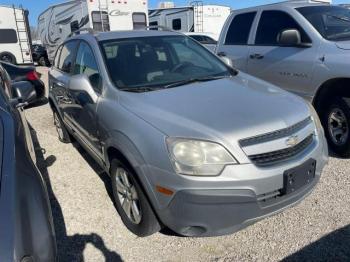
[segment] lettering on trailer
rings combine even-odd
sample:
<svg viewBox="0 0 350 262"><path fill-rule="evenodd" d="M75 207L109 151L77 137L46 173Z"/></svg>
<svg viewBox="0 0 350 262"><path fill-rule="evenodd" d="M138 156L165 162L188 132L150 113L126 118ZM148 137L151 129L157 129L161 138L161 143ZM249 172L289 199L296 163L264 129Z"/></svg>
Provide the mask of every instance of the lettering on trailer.
<svg viewBox="0 0 350 262"><path fill-rule="evenodd" d="M115 9L117 10L113 10L110 12L110 16L127 16L131 13L129 12L122 12L121 10Z"/></svg>

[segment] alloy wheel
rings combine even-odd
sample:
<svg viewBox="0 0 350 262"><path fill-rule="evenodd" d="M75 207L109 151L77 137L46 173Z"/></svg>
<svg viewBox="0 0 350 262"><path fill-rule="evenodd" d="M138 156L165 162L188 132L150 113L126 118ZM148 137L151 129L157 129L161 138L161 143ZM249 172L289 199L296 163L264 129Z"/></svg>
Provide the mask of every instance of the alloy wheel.
<svg viewBox="0 0 350 262"><path fill-rule="evenodd" d="M115 179L116 179L116 186L118 198L121 205L125 213L131 222L138 225L141 221L142 215L138 195L135 187L129 178L128 172L122 167L118 167L116 172L117 172Z"/></svg>
<svg viewBox="0 0 350 262"><path fill-rule="evenodd" d="M62 140L64 136L63 131L61 124L61 122L59 118L57 113L55 111L53 115L54 117L54 124L58 135L61 140Z"/></svg>
<svg viewBox="0 0 350 262"><path fill-rule="evenodd" d="M330 113L328 119L328 129L332 140L336 145L341 146L345 144L348 139L349 133L349 127L347 119L345 113L339 108L334 108Z"/></svg>

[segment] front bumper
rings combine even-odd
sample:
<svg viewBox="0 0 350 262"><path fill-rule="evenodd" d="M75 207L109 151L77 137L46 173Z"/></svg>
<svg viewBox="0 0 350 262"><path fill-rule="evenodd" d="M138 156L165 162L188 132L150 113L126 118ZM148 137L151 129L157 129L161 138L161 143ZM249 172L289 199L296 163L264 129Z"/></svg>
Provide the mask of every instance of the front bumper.
<svg viewBox="0 0 350 262"><path fill-rule="evenodd" d="M188 236L213 236L233 233L254 223L266 217L277 213L298 203L311 193L319 180L323 169L328 160L328 152L326 142L322 136L315 144L302 154L288 162L269 167L258 167L253 164L227 166L221 175L217 177L183 177L177 176L180 180L173 180L170 184L166 184L176 192L170 200L158 195L157 200L163 205L156 211L162 223L177 233ZM310 159L316 160L316 167L315 178L308 184L291 193L284 195L277 195L283 187L283 172L301 165ZM155 180L153 184L159 184L167 174L161 174L154 169Z"/></svg>
<svg viewBox="0 0 350 262"><path fill-rule="evenodd" d="M238 231L266 217L280 212L298 203L312 192L319 179L317 175L312 183L291 194L266 200L258 200L254 192L250 190L186 190L178 192L167 209L163 214L167 217L167 225L174 231L182 235L189 236L212 236L223 235L233 233Z"/></svg>

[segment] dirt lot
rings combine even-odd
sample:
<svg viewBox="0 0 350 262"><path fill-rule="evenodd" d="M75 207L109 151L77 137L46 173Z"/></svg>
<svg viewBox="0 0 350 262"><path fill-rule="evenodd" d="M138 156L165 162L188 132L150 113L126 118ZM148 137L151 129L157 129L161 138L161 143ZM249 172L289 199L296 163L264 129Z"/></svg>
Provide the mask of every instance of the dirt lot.
<svg viewBox="0 0 350 262"><path fill-rule="evenodd" d="M77 145L65 144L58 142L49 105L28 110L27 117L41 146L45 150L40 166L47 182L55 223L60 261L208 261L278 261L282 260L291 261L313 260L322 261L350 261L350 161L331 157L329 164L325 169L321 180L313 194L297 206L271 218L266 219L235 234L223 237L203 238L190 238L173 236L167 232L159 233L147 238L138 238L124 227L112 201L110 183L108 175L102 172L90 157ZM40 67L44 80L48 69Z"/></svg>

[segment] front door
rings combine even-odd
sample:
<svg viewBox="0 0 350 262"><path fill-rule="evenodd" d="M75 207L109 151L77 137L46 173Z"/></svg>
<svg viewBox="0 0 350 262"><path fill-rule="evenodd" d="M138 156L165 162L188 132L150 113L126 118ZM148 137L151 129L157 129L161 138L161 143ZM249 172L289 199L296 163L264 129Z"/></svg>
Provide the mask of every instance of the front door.
<svg viewBox="0 0 350 262"><path fill-rule="evenodd" d="M72 98L73 105L70 114L74 128L79 134L79 136L99 157L101 153L101 146L99 140L99 135L97 127L97 113L96 115L98 101L95 103L86 92L82 91L71 90L68 85L69 92ZM90 46L86 42L82 41L79 46L74 64L73 75L83 74L87 76L91 85L98 96L101 94L102 86L101 76L98 67L94 54Z"/></svg>
<svg viewBox="0 0 350 262"><path fill-rule="evenodd" d="M312 78L314 64L317 58L317 43L312 43L312 41L306 33L290 15L282 11L269 10L262 12L257 30L254 45L250 46L248 59L247 72L257 77L272 83L289 91L305 96L311 91L310 85ZM279 33L287 29L296 29L300 32L302 43L308 44L310 47L287 47L279 46L277 41Z"/></svg>

